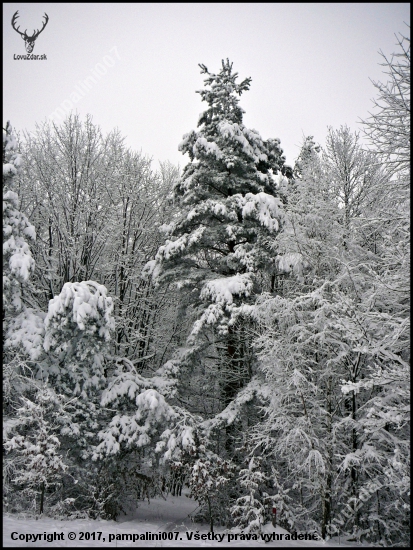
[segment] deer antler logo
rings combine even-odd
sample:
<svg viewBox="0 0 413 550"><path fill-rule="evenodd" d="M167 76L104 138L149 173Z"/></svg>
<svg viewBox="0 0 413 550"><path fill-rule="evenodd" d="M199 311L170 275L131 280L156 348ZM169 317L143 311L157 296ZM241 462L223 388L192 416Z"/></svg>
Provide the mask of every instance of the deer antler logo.
<svg viewBox="0 0 413 550"><path fill-rule="evenodd" d="M32 36L27 36L27 28L24 33L19 31L20 26L16 28L15 24L18 17L18 11L16 11L11 21L13 29L20 34L23 39L25 43L25 46L27 53L31 53L34 50L35 42L39 35L44 29L48 22L49 18L45 12L44 16L45 20L41 29L34 32Z"/></svg>

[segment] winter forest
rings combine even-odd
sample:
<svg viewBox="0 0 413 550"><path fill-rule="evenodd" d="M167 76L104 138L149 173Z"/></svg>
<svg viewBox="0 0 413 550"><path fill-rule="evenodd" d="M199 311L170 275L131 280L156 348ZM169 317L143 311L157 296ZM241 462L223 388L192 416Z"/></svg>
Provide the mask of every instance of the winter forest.
<svg viewBox="0 0 413 550"><path fill-rule="evenodd" d="M210 532L221 528L259 535L276 507L277 525L289 532L317 533L325 541L337 536L376 546L409 546L409 463L410 145L410 39L401 34L393 55L382 54L383 80L371 83L372 111L356 134L347 127L329 128L325 144L317 144L311 136L303 138L300 154L291 166L283 154L282 137L265 140L243 124L242 96L253 86L251 78L241 79L229 59L208 68L200 63L204 87L197 91L203 113L177 147L190 161L181 169L166 161L155 170L149 157L127 148L118 129L104 135L95 120L72 114L62 123L39 123L35 134L17 133L9 122L3 130L3 413L4 512L29 517L118 520L129 511L154 498L188 494L198 505L193 520L207 524Z"/></svg>

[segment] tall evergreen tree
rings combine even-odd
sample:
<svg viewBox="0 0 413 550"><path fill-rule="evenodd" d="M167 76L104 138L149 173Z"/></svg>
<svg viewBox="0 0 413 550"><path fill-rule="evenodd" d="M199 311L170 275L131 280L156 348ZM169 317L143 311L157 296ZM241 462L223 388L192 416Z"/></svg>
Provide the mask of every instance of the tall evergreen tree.
<svg viewBox="0 0 413 550"><path fill-rule="evenodd" d="M21 209L19 197L16 191L16 177L21 168L22 162L22 156L17 151L17 144L12 132L12 128L9 122L3 132L3 339L5 351L3 357L3 384L4 410L6 415L12 412L15 405L21 403L20 398L26 388L30 385L27 376L30 366L26 361L37 359L42 353L43 318L41 313L32 308L28 307L27 292L35 265L30 248L36 237L35 229Z"/></svg>
<svg viewBox="0 0 413 550"><path fill-rule="evenodd" d="M16 141L13 135L11 126L8 121L6 128L3 132L3 317L7 323L9 317L19 313L24 309L23 294L23 286L28 280L34 269L34 261L30 250L29 243L34 242L36 235L34 227L19 209L19 198L16 192L15 179L22 162L21 156L16 150Z"/></svg>
<svg viewBox="0 0 413 550"><path fill-rule="evenodd" d="M180 287L188 289L195 303L194 322L190 338L194 350L200 345L214 343L216 360L221 362L221 398L223 406L228 406L242 387L251 377L251 364L248 365L242 319L245 305L254 301L254 296L270 286L271 276L275 269L272 251L268 245L268 238L279 230L283 207L282 186L286 184L293 171L285 163L279 139L263 140L257 131L248 129L243 123L243 111L239 104L239 96L249 89L251 79L247 78L238 84L238 73L234 72L232 63L226 60L217 74L210 72L205 65L200 65L202 74L206 74L205 89L198 91L208 106L198 120L198 130L186 134L179 147L183 154L188 153L190 160L174 189L179 212L166 229L167 241L158 250L155 260L148 266L159 281L172 281ZM208 333L210 338L202 340Z"/></svg>

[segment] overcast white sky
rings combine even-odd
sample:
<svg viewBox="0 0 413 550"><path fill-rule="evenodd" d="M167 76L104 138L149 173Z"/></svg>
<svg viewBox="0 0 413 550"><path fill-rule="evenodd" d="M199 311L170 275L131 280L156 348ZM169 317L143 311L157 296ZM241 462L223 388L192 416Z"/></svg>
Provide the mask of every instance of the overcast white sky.
<svg viewBox="0 0 413 550"><path fill-rule="evenodd" d="M83 118L88 112L105 133L118 126L128 145L158 160L168 160L183 167L187 161L177 149L184 133L196 128L198 117L205 105L195 92L204 86L198 63L203 63L213 72L218 72L222 58L230 58L240 78L252 77L251 89L240 98L245 112L245 126L257 129L263 138L279 137L289 164L294 164L304 134L313 136L323 146L328 125L338 128L342 123L358 130L357 119L367 117L376 92L369 79L384 80L378 50L390 55L396 50L394 33L411 34L405 24L410 21L410 3L319 3L307 4L263 3L178 4L5 3L3 7L3 51L4 101L3 124L9 119L16 130L31 130L63 105L70 110L70 101ZM13 56L26 54L23 40L11 27L11 18L19 10L18 26L30 34L40 28L44 11L50 16L48 24L35 43L33 54L47 54L47 61L17 60Z"/></svg>

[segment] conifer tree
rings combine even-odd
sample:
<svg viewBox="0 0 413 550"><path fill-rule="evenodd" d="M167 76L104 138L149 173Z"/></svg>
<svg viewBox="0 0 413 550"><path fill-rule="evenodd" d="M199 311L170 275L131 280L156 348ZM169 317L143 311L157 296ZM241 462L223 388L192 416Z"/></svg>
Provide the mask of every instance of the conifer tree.
<svg viewBox="0 0 413 550"><path fill-rule="evenodd" d="M37 366L36 377L44 380L67 402L65 419L61 423L59 435L63 451L67 453L71 475L82 482L71 488L70 496L75 496L78 505L92 514L100 510L100 503L96 499L95 491L98 478L102 473L97 466L90 462L91 456L98 441L98 431L109 422L110 415L100 404L102 393L107 384L107 370L110 341L114 330L113 303L104 286L92 281L75 283L66 283L60 294L50 300L47 314L44 321L45 328L44 347L47 357Z"/></svg>
<svg viewBox="0 0 413 550"><path fill-rule="evenodd" d="M95 439L99 425L97 420L100 415L100 399L102 391L106 387L105 365L109 344L114 327L112 298L107 297L106 287L93 281L76 283L66 283L59 295L49 302L48 314L45 319L45 332L44 347L48 355L48 360L39 365L37 376L46 378L54 389L68 398L76 397L70 409L72 417L68 425L64 428L63 433L76 441L76 448L83 458L88 458L90 451L90 445Z"/></svg>
<svg viewBox="0 0 413 550"><path fill-rule="evenodd" d="M6 348L12 347L20 350L31 359L35 359L41 355L43 325L41 314L28 306L25 291L28 286L30 277L33 273L35 265L30 248L36 237L35 229L24 213L20 211L20 203L16 188L15 178L22 164L22 157L17 151L17 144L12 132L12 128L9 121L3 133L3 311L4 331Z"/></svg>
<svg viewBox="0 0 413 550"><path fill-rule="evenodd" d="M23 406L16 410L16 421L12 430L12 437L7 437L4 446L6 452L11 453L14 474L11 481L15 484L26 498L39 495L39 513L42 514L44 510L45 499L47 491L60 484L63 474L68 470L68 466L65 462L60 452L60 442L58 435L62 424L66 419L62 397L57 395L51 388L44 385L38 388L33 399L23 398Z"/></svg>
<svg viewBox="0 0 413 550"><path fill-rule="evenodd" d="M221 398L224 406L228 406L242 387L251 377L251 365L247 364L242 320L245 305L254 301L254 295L269 287L274 265L274 255L267 243L269 236L277 233L282 218L283 196L280 184L285 184L292 171L285 163L279 139L263 140L257 131L246 128L243 122L243 111L239 104L239 96L249 89L251 79L247 78L238 84L238 74L234 72L232 63L226 60L217 74L210 72L205 65L200 65L202 74L206 74L205 89L198 92L207 105L198 122L198 129L185 135L179 147L183 154L188 153L190 160L174 190L179 212L165 230L167 239L148 268L159 281L172 281L180 287L188 289L195 303L194 321L190 341L194 350L213 341L217 343L215 358L221 353L221 360L225 367L221 371ZM206 333L210 334L209 342L201 339Z"/></svg>
<svg viewBox="0 0 413 550"><path fill-rule="evenodd" d="M261 458L253 457L249 459L248 467L241 470L238 477L240 485L246 493L242 496L238 498L235 504L231 509L231 513L234 517L237 525L242 528L244 532L262 532L262 528L266 521L271 500L268 494L262 490L262 486L266 484L267 480L267 476L260 470Z"/></svg>
<svg viewBox="0 0 413 550"><path fill-rule="evenodd" d="M17 151L17 143L12 131L11 125L8 121L3 133L3 341L4 345L3 366L3 404L5 414L13 416L15 407L20 405L22 395L31 386L30 373L32 366L29 362L39 358L43 352L43 317L42 313L28 306L28 291L35 264L30 248L36 237L35 229L21 209L19 197L16 191L16 177L21 169L22 157Z"/></svg>
<svg viewBox="0 0 413 550"><path fill-rule="evenodd" d="M21 285L27 281L34 268L34 261L30 251L29 242L35 240L35 231L25 215L19 211L19 199L15 189L14 179L22 162L21 156L16 150L16 143L9 121L3 133L3 286L3 306L5 314L22 312L23 306Z"/></svg>

